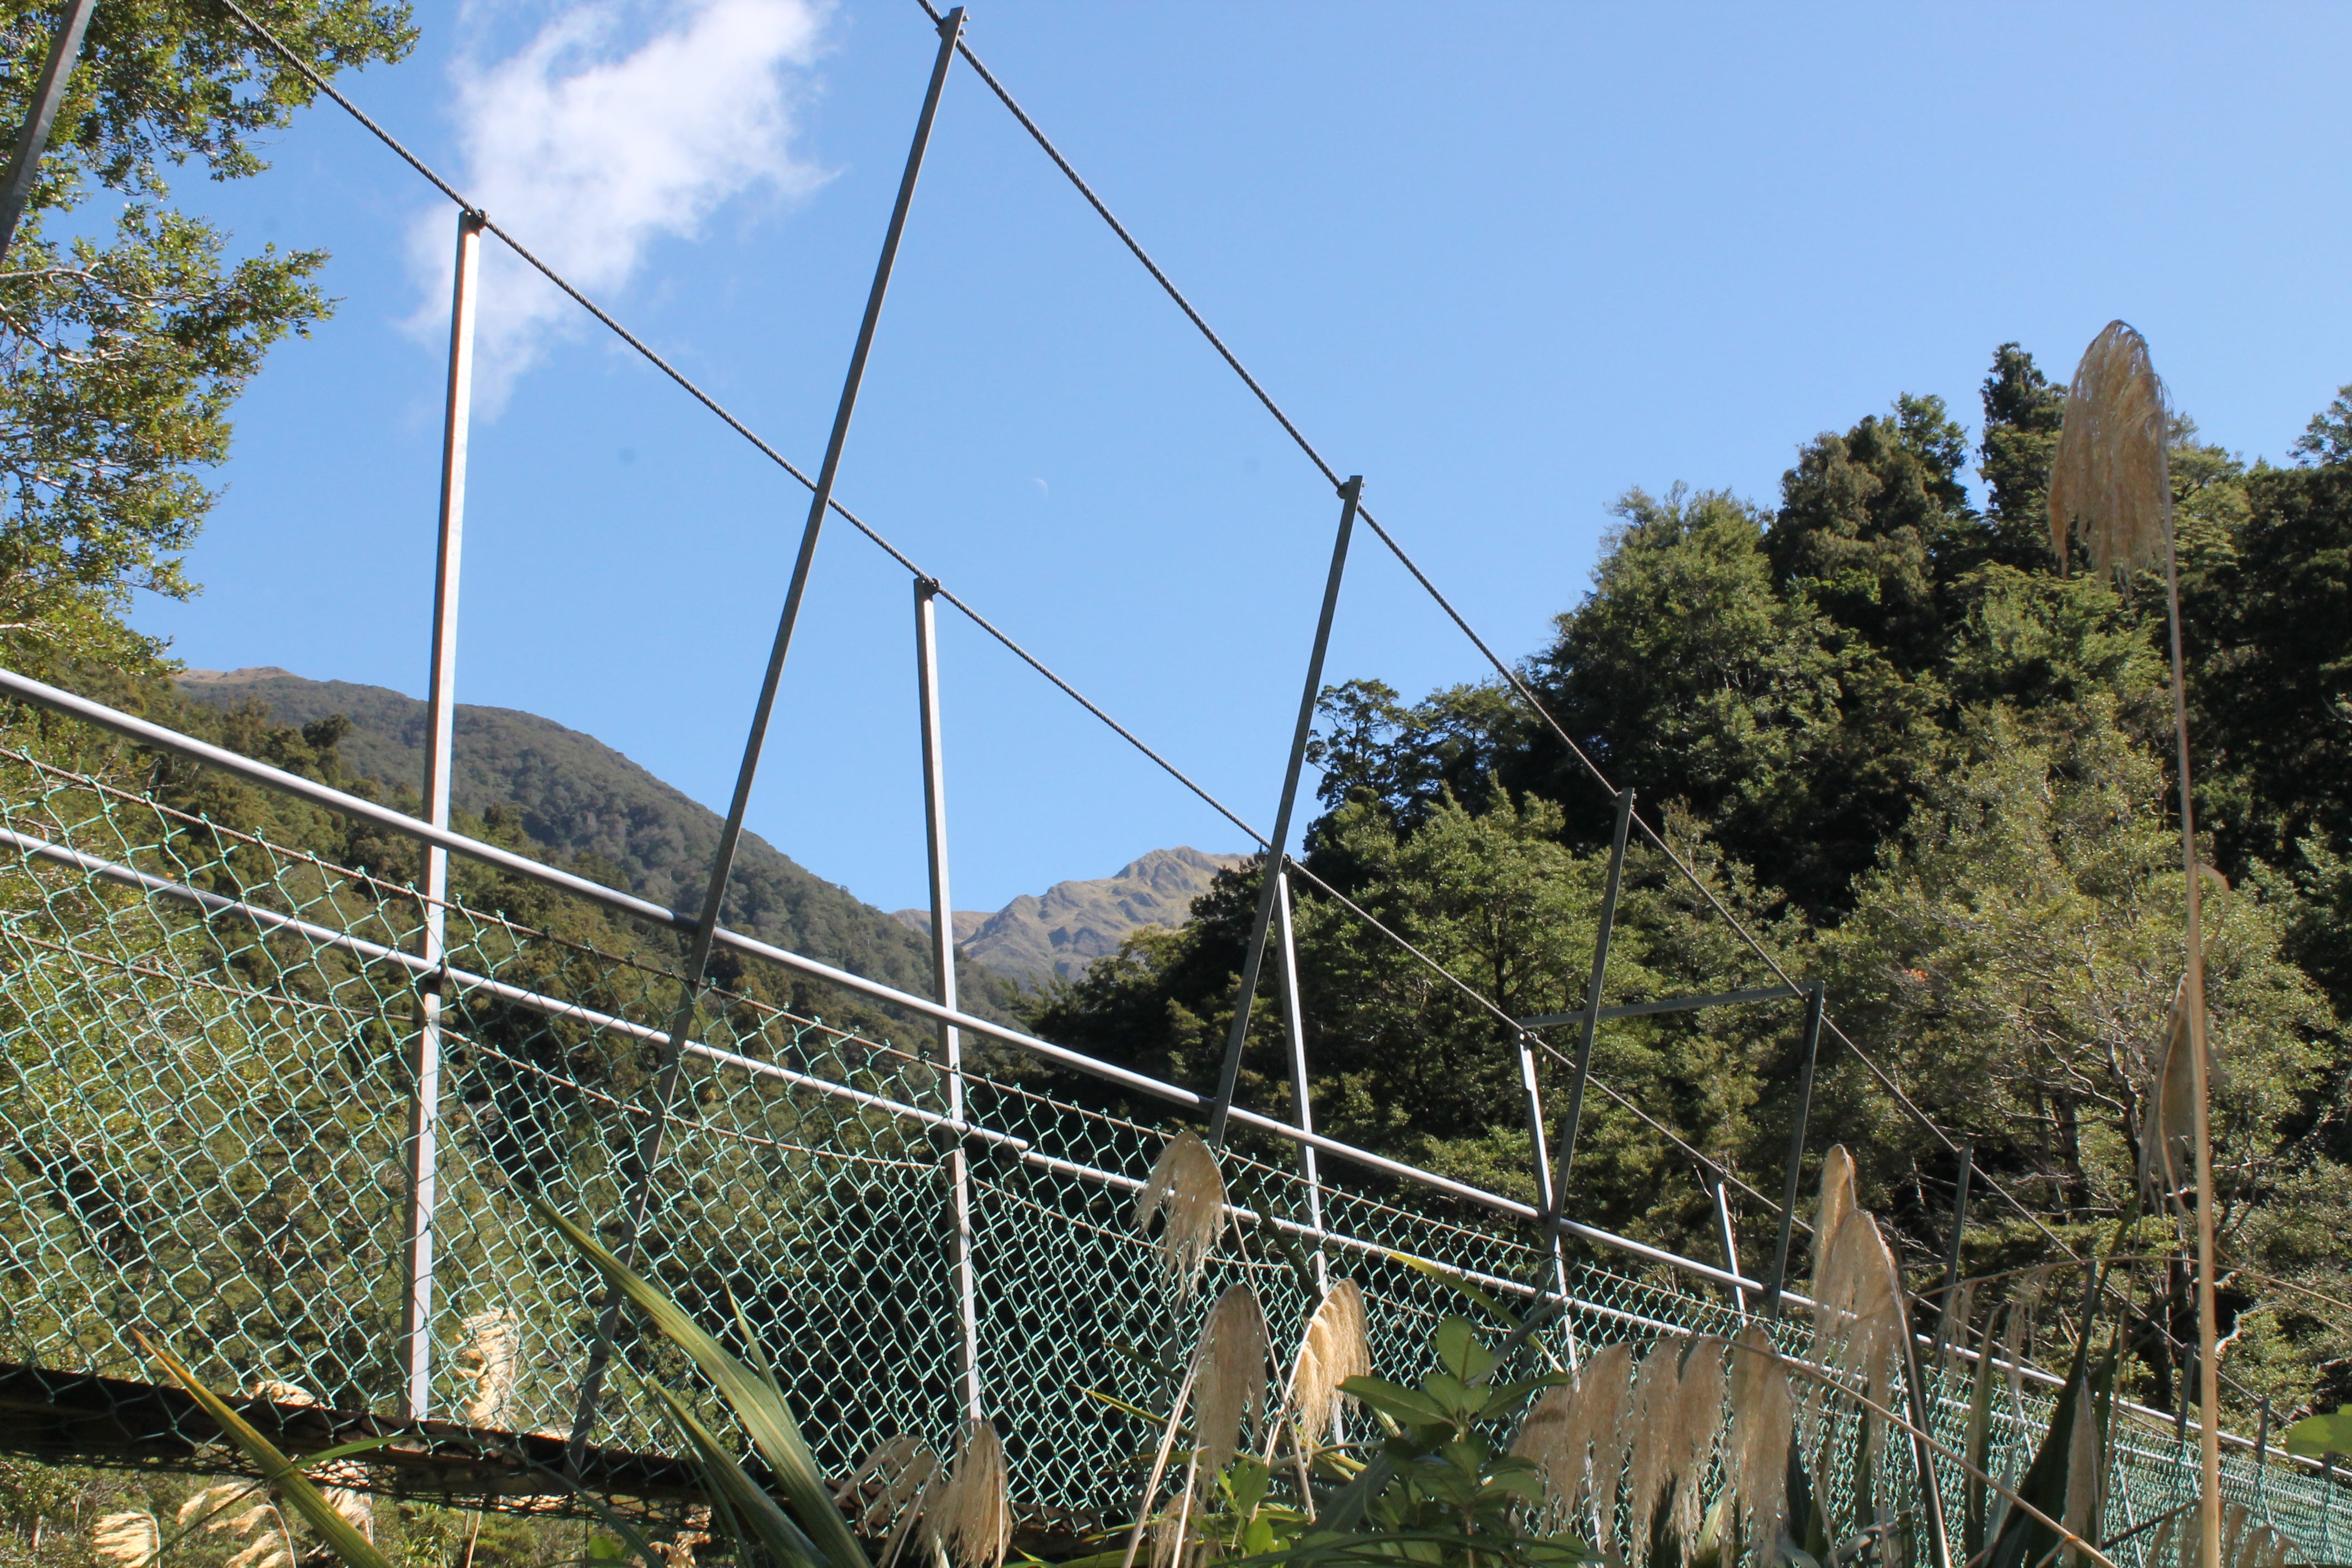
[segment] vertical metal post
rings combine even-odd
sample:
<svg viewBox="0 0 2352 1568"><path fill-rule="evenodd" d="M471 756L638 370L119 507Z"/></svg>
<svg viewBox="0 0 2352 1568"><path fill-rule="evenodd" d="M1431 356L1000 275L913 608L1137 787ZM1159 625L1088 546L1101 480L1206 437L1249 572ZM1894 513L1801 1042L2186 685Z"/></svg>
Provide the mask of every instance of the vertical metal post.
<svg viewBox="0 0 2352 1568"><path fill-rule="evenodd" d="M1941 1296L1941 1308L1930 1358L1940 1365L1955 1321L1961 1250L1973 1173L1973 1144L1961 1147L1950 1233L1948 1238ZM1959 1324L1963 1333L1967 1325Z"/></svg>
<svg viewBox="0 0 2352 1568"><path fill-rule="evenodd" d="M1592 963L1572 1077L1569 1105L1561 1125L1556 1173L1550 1184L1555 1194L1563 1197L1567 1192L1594 1042L1615 912L1620 892L1634 794L1629 787L1617 795L1612 853L1604 886Z"/></svg>
<svg viewBox="0 0 2352 1568"><path fill-rule="evenodd" d="M679 998L663 1047L664 1065L654 1089L652 1117L640 1139L619 1256L628 1265L636 1259L683 1060L681 1043L690 1033L776 697L893 268L944 87L962 29L965 11L959 5L939 21L940 43L818 477L813 489L800 545L699 914L682 971ZM583 1378L568 1450L576 1469L593 1426L621 1304L614 1292L604 1309Z"/></svg>
<svg viewBox="0 0 2352 1568"><path fill-rule="evenodd" d="M1774 1258L1759 1310L1768 1321L1775 1315L1785 1281L1814 1078L1823 1006L1823 987L1818 981L1807 987L1805 1026L1797 1099Z"/></svg>
<svg viewBox="0 0 2352 1568"><path fill-rule="evenodd" d="M944 795L944 772L937 658L935 599L940 584L933 579L919 579L914 585L917 662L936 1000L950 1010L958 1006L953 912L950 886ZM977 1324L977 1289L967 1150L960 1130L950 1160L953 1236L952 1255L960 1318L959 1367L967 1419L982 1418ZM942 1022L938 1029L945 1068L949 1114L961 1125L966 1115L960 1029Z"/></svg>
<svg viewBox="0 0 2352 1568"><path fill-rule="evenodd" d="M1339 487L1342 509L1272 836L1264 861L1260 899L1236 997L1218 1090L1213 1105L1208 1140L1213 1147L1223 1148L1225 1128L1283 870L1298 782L1321 683L1322 671L1362 486L1361 476L1352 476Z"/></svg>
<svg viewBox="0 0 2352 1568"><path fill-rule="evenodd" d="M21 131L4 180L0 178L0 258L4 260L37 176L39 163L68 83L96 0L68 0L29 105L26 121Z"/></svg>
<svg viewBox="0 0 2352 1568"><path fill-rule="evenodd" d="M463 210L457 219L446 404L424 795L428 824L444 829L449 825L457 618L475 329L475 300L482 214ZM409 1128L402 1331L404 1417L414 1421L430 1416L433 1289L443 993L440 977L428 973L419 984ZM425 850L420 955L430 964L445 959L448 852L432 845Z"/></svg>
<svg viewBox="0 0 2352 1568"><path fill-rule="evenodd" d="M1740 1277L1735 1230L1727 1198L1727 1184L1719 1174L1710 1173L1707 1180L1717 1214L1718 1235L1727 1269L1735 1279ZM1744 1315L1748 1309L1745 1289L1736 1284L1731 1289L1736 1309Z"/></svg>
<svg viewBox="0 0 2352 1568"><path fill-rule="evenodd" d="M1547 1236L1554 1268L1555 1285L1565 1313L1570 1298L1563 1242L1559 1227L1552 1223L1558 1216L1557 1194L1553 1186L1534 1037L1521 1030L1516 1041L1520 1070L1525 1116L1529 1131L1531 1159L1535 1177L1539 1221ZM1570 1367L1575 1370L1580 1363L1572 1327L1566 1338Z"/></svg>
<svg viewBox="0 0 2352 1568"><path fill-rule="evenodd" d="M1297 1110L1296 1122L1302 1131L1313 1131L1312 1111L1289 883L1286 869L1276 878L1282 964L1279 975L1286 1028L1290 1047L1292 1082ZM1312 1262L1318 1289L1328 1292L1326 1256L1321 1243L1324 1217L1317 1152L1309 1143L1298 1143L1299 1168L1307 1188L1310 1225L1318 1237Z"/></svg>
<svg viewBox="0 0 2352 1568"><path fill-rule="evenodd" d="M1522 1030L1516 1039L1521 1081L1524 1110L1529 1131L1536 1184L1537 1206L1546 1226L1558 1213L1557 1196L1549 1152L1536 1057L1531 1035Z"/></svg>

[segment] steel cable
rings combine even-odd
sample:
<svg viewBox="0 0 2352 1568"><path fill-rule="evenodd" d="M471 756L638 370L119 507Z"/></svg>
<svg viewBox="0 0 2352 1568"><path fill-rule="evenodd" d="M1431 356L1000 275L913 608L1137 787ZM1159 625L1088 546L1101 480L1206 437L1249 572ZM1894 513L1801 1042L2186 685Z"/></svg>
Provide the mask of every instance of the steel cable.
<svg viewBox="0 0 2352 1568"><path fill-rule="evenodd" d="M481 220L483 226L805 488L814 488L808 475L471 203L461 193L231 0L219 1L232 15L443 194ZM931 583L939 595L1262 847L1269 842L1229 807L929 574L835 499L828 507L918 579ZM1056 161L1135 251L1311 458L1323 462L1201 318L1055 152ZM1507 1013L1286 855L1285 860L1377 931L1516 1028ZM1602 1090L1710 1168L1711 1163L1604 1083ZM960 45L961 51L1018 116L1022 112L969 49ZM1023 122L1053 153L1039 131L1023 115ZM1727 1172L1723 1173L1746 1192L1755 1191ZM1397 544L1373 524L1393 552Z"/></svg>
<svg viewBox="0 0 2352 1568"><path fill-rule="evenodd" d="M1339 483L1338 473L996 77L966 42L959 41L960 54L1255 395L1328 482ZM1360 507L1358 515L1511 687L1606 790L1617 793L1604 773L1514 669L1499 658L1401 545L1368 510ZM1661 850L1783 983L1794 984L1784 969L1638 811L1633 816L1645 837ZM1825 1016L1825 1024L1914 1121L1955 1153L1960 1145L1920 1110L1894 1079L1838 1026ZM2067 1242L1989 1173L1980 1173L1983 1182L2071 1258L2080 1258ZM929 0L915 1L935 24L941 16Z"/></svg>
<svg viewBox="0 0 2352 1568"><path fill-rule="evenodd" d="M233 0L216 1L245 27L450 200L479 218L484 228L784 471L813 491L814 481L777 449L516 238ZM1336 471L973 51L961 40L957 49L1328 481L1339 483ZM1614 792L1606 776L1516 672L1503 662L1370 511L1358 513L1423 588L1602 786ZM1010 650L1262 846L1266 841L1213 796L945 587L940 594ZM1790 983L1788 973L1663 837L1636 811L1633 820L1783 983ZM1958 1143L1922 1112L1895 1080L1832 1019L1826 1026L1918 1124L1955 1152ZM828 508L918 577L938 581L836 500ZM2078 1257L2063 1239L1988 1173L1984 1183L2072 1258ZM935 24L941 15L926 0L917 2Z"/></svg>

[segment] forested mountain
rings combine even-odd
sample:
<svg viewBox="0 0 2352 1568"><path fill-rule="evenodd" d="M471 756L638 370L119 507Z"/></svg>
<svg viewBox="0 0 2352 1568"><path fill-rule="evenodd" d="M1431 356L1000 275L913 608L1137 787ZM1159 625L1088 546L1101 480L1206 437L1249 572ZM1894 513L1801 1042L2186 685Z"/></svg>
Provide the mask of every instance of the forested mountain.
<svg viewBox="0 0 2352 1568"><path fill-rule="evenodd" d="M2161 578L2117 584L2055 569L2043 500L2063 397L2018 345L1995 352L1975 441L1937 398L1916 396L1801 446L1772 506L1718 491L1627 492L1589 590L1520 668L1553 714L1790 973L1827 982L1830 1011L1867 1057L2018 1205L1978 1188L1968 1263L1977 1272L2107 1247L2135 1202L2143 1111L2182 963L2182 882ZM2351 1299L2352 1058L2339 1018L2352 1015L2352 387L2302 437L2294 467L2244 463L2176 420L2172 457L2207 901L2208 992L2221 1072L2215 1110L2233 1398L2270 1393L2283 1412L2352 1396L2352 1332L2307 1292ZM1407 700L1374 680L1328 689L1316 742L1325 810L1305 840L1315 871L1517 1017L1581 1005L1612 818L1609 794L1524 704L1494 680ZM1534 1192L1510 1027L1309 888L1300 889L1299 943L1318 1126L1527 1198ZM1791 1113L1799 1009L1784 1003L1604 1026L1566 1205L1575 1215L1713 1258L1712 1207L1683 1142L1777 1197ZM1213 1088L1255 900L1255 868L1224 875L1181 931L1143 933L1034 1009L1045 1035ZM1834 1037L1824 1049L1810 1147L1843 1141L1923 1268L1941 1252L1957 1159ZM1610 965L1610 1002L1764 984L1768 968L1654 847L1635 839ZM2148 1300L2128 1385L2160 1404L2177 1393L2186 1289ZM1244 1094L1270 1110L1289 1101L1279 1029L1254 1031ZM2172 1247L2169 1219L2147 1217L2145 1250ZM1741 1246L1769 1246L1754 1204ZM1971 458L1987 503L1969 503Z"/></svg>
<svg viewBox="0 0 2352 1568"><path fill-rule="evenodd" d="M517 830L532 844L568 868L675 909L698 910L722 820L717 815L596 739L529 712L462 704L457 710L452 800L456 809ZM723 914L730 928L920 994L929 992L932 963L924 940L900 921L812 874L755 835L744 836ZM414 798L422 779L427 704L386 688L305 679L281 669L265 668L230 672L189 671L176 681L182 696L213 709L262 712L271 724L327 735L339 714L349 726L330 737L345 770ZM995 1016L999 985L982 965L965 979L966 1004Z"/></svg>

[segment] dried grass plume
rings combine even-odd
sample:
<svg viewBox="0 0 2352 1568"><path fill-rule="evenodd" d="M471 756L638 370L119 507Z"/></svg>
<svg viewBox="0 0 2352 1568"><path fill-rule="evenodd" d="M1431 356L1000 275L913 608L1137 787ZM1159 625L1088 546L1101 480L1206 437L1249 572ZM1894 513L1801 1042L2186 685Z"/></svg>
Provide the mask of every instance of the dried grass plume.
<svg viewBox="0 0 2352 1568"><path fill-rule="evenodd" d="M98 1521L93 1531L92 1545L96 1555L110 1563L132 1568L150 1562L159 1552L161 1542L160 1528L154 1516L141 1510L107 1514Z"/></svg>
<svg viewBox="0 0 2352 1568"><path fill-rule="evenodd" d="M1541 1468L1546 1482L1545 1519L1551 1529L1569 1528L1585 1504L1588 1484L1593 1501L1608 1509L1611 1528L1601 1532L1601 1540L1613 1532L1614 1500L1624 1448L1620 1428L1628 1394L1633 1363L1631 1345L1617 1343L1598 1348L1586 1357L1570 1384L1546 1390L1530 1410L1510 1450ZM1601 1449L1587 1461L1597 1442Z"/></svg>
<svg viewBox="0 0 2352 1568"><path fill-rule="evenodd" d="M510 1407L520 1365L521 1326L513 1311L500 1306L464 1318L460 1327L467 1338L467 1348L459 1353L457 1373L471 1380L475 1386L467 1405L467 1422L477 1427L504 1428L510 1423Z"/></svg>
<svg viewBox="0 0 2352 1568"><path fill-rule="evenodd" d="M1761 1558L1768 1560L1788 1517L1787 1465L1793 1431L1794 1402L1788 1374L1762 1325L1757 1324L1745 1329L1733 1344L1730 1390L1731 1424L1727 1444L1726 1481L1737 1498L1745 1538L1759 1546Z"/></svg>
<svg viewBox="0 0 2352 1568"><path fill-rule="evenodd" d="M1306 1326L1290 1376L1289 1399L1307 1444L1319 1443L1334 1424L1338 1411L1339 1385L1349 1377L1370 1375L1372 1369L1362 1290L1351 1279L1333 1284Z"/></svg>
<svg viewBox="0 0 2352 1568"><path fill-rule="evenodd" d="M1841 1144L1832 1146L1824 1156L1821 1169L1819 1200L1813 1222L1814 1279L1821 1278L1831 1244L1843 1220L1855 1207L1854 1165L1849 1152Z"/></svg>
<svg viewBox="0 0 2352 1568"><path fill-rule="evenodd" d="M1717 1439L1723 1429L1723 1405L1725 1391L1724 1341L1712 1336L1700 1336L1691 1343L1678 1379L1669 1436L1669 1481L1673 1489L1669 1523L1686 1560L1694 1556L1692 1547L1701 1529L1701 1489L1714 1458Z"/></svg>
<svg viewBox="0 0 2352 1568"><path fill-rule="evenodd" d="M934 1451L909 1436L900 1436L877 1443L835 1489L835 1500L866 1536L886 1535L878 1561L882 1568L892 1568L920 1520L944 1489L944 1469Z"/></svg>
<svg viewBox="0 0 2352 1568"><path fill-rule="evenodd" d="M2110 322L2087 347L2066 395L2062 430L2052 469L2047 499L2052 547L2063 574L2068 563L2070 540L2080 539L2099 574L2129 574L2159 563L2171 528L2168 459L2169 409L2142 335L2119 320Z"/></svg>
<svg viewBox="0 0 2352 1568"><path fill-rule="evenodd" d="M1164 1215L1164 1225L1157 1245L1170 1271L1186 1293L1198 1286L1224 1217L1225 1190L1215 1154L1198 1135L1188 1130L1180 1131L1164 1146L1136 1201L1134 1218L1139 1229L1147 1230L1155 1215Z"/></svg>
<svg viewBox="0 0 2352 1568"><path fill-rule="evenodd" d="M1681 1342L1673 1339L1662 1339L1652 1345L1635 1371L1631 1396L1630 1419L1623 1424L1631 1454L1627 1480L1631 1562L1640 1562L1645 1557L1656 1508L1670 1480L1672 1443L1677 1406Z"/></svg>
<svg viewBox="0 0 2352 1568"><path fill-rule="evenodd" d="M1579 1386L1586 1394L1578 1410L1578 1426L1590 1433L1592 1451L1589 1477L1596 1541L1606 1547L1615 1537L1620 1475L1625 1467L1630 1423L1626 1417L1634 1402L1636 1375L1630 1345L1617 1344L1594 1353L1580 1374Z"/></svg>
<svg viewBox="0 0 2352 1568"><path fill-rule="evenodd" d="M1843 1382L1883 1407L1891 1402L1896 1352L1906 1331L1895 1260L1870 1213L1855 1208L1841 1222L1814 1283L1815 1310L1814 1358ZM1827 1415L1825 1393L1811 1397L1813 1446L1819 1447L1819 1425ZM1884 1441L1885 1423L1871 1423L1868 1460L1874 1463Z"/></svg>
<svg viewBox="0 0 2352 1568"><path fill-rule="evenodd" d="M2193 1185L2194 1110L2194 1065L2184 976L2176 990L2154 1058L2143 1105L2139 1175L2145 1191L2182 1213L2182 1191ZM2209 1086L2219 1078L2209 1037L2207 1061Z"/></svg>
<svg viewBox="0 0 2352 1568"><path fill-rule="evenodd" d="M328 1504L368 1541L374 1540L373 1502L364 1488L369 1478L365 1467L353 1459L333 1461L313 1470L310 1475ZM308 1388L282 1380L266 1377L251 1386L252 1394L282 1405L313 1406L322 1402ZM285 1556L279 1550L263 1551L269 1542L258 1540L230 1559L224 1568L274 1568Z"/></svg>
<svg viewBox="0 0 2352 1568"><path fill-rule="evenodd" d="M1244 1421L1262 1419L1265 1405L1269 1342L1262 1308L1253 1289L1244 1284L1230 1287L1213 1305L1204 1324L1193 1361L1193 1429L1200 1454L1199 1476L1206 1495L1213 1495L1217 1479L1240 1446Z"/></svg>
<svg viewBox="0 0 2352 1568"><path fill-rule="evenodd" d="M992 1422L982 1417L965 1422L947 1485L930 1509L929 1530L960 1568L1002 1568L1010 1542L1011 1523L1006 1472L1002 1444Z"/></svg>
<svg viewBox="0 0 2352 1568"><path fill-rule="evenodd" d="M198 1490L184 1500L176 1512L176 1522L186 1530L200 1528L207 1534L227 1534L243 1545L226 1561L242 1568L285 1568L292 1562L291 1544L283 1519L260 1482L226 1482ZM337 1489L323 1489L341 1512L347 1505L337 1498ZM305 1403L301 1400L280 1400L284 1403ZM364 1494L352 1495L364 1500Z"/></svg>

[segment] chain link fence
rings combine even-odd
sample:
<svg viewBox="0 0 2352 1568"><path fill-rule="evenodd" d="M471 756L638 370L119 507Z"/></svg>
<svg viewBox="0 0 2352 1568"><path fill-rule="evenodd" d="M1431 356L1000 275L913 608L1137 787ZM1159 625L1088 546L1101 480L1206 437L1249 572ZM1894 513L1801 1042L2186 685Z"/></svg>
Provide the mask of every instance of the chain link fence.
<svg viewBox="0 0 2352 1568"><path fill-rule="evenodd" d="M1306 1184L1280 1150L1235 1150L1225 1162L1235 1211L1200 1291L1178 1293L1132 1217L1133 1197L1169 1131L1076 1075L983 1051L966 1078L968 1132L956 1132L929 1025L883 1039L787 1011L737 987L705 1003L653 1183L646 1270L706 1322L742 1316L774 1351L814 1447L837 1475L882 1438L906 1433L947 1450L961 1410L950 1152L969 1154L980 1381L1007 1445L1018 1509L1029 1523L1083 1529L1129 1518L1156 1428L1088 1393L1145 1410L1162 1408L1199 1316L1226 1283L1255 1285L1277 1344L1297 1342L1320 1270L1364 1287L1381 1371L1415 1375L1432 1327L1461 1298L1408 1258L1453 1270L1513 1304L1565 1285L1572 1305L1541 1346L1562 1362L1603 1342L1738 1330L1743 1320L1721 1289L1661 1266L1570 1259L1438 1196L1325 1163L1318 1231ZM150 1381L132 1328L169 1342L215 1385L381 1415L400 1415L411 1143L421 905L413 889L168 807L149 795L13 750L0 752L0 1358L36 1373ZM608 1227L627 1204L662 1030L679 992L667 935L605 922L593 944L462 902L447 909L446 963L466 975L446 1002L430 1329L432 1413L505 1433L568 1433L601 1301L591 1276L526 1206L529 1194ZM2334 1484L2233 1450L2224 1458L2227 1492L2291 1540L2297 1561L2345 1562L2352 1531ZM2192 1495L2195 1457L2162 1427L2119 1423L2108 1531L2149 1522ZM692 1381L672 1353L625 1328L593 1434L604 1447L659 1455L675 1447L638 1380ZM2020 1473L2049 1415L2044 1394L2000 1412L1994 1472ZM1937 1374L1937 1434L1960 1446L1966 1370ZM204 1466L226 1462L208 1429L137 1434ZM1880 1493L1892 1509L1916 1487L1907 1449L1888 1444ZM2144 1528L2116 1550L2137 1565L2157 1533Z"/></svg>

